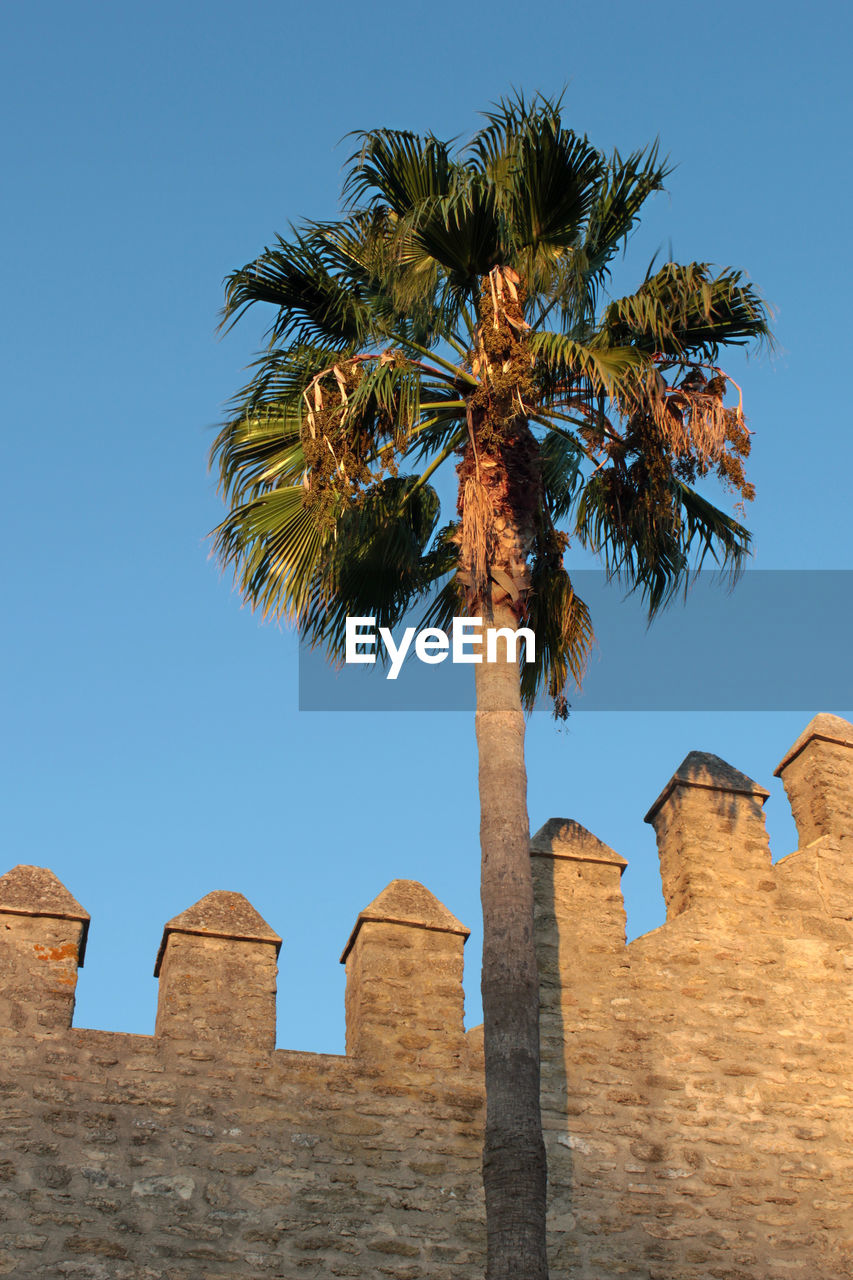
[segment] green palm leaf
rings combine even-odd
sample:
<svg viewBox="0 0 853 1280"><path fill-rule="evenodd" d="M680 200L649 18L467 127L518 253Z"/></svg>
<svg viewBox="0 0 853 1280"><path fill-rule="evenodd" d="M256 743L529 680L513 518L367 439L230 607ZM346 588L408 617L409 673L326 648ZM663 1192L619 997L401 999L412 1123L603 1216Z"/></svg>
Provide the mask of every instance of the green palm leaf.
<svg viewBox="0 0 853 1280"><path fill-rule="evenodd" d="M534 566L526 620L536 636L535 660L521 666L521 694L526 707L531 710L543 690L552 699L558 715L565 709L564 690L570 677L580 686L594 639L592 621L587 606L575 593L568 574L562 566L544 562Z"/></svg>
<svg viewBox="0 0 853 1280"><path fill-rule="evenodd" d="M606 345L602 342L591 344L582 343L557 332L542 331L531 333L528 346L536 362L535 371L545 403L571 397L577 386L592 388L595 395L613 396L631 375L645 373L650 367L648 358L644 352L631 345Z"/></svg>
<svg viewBox="0 0 853 1280"><path fill-rule="evenodd" d="M431 135L424 138L408 131L378 129L357 134L362 146L350 157L348 174L342 190L351 207L358 208L362 201L370 206L385 205L399 217L406 217L412 208L449 193L454 170L448 145Z"/></svg>
<svg viewBox="0 0 853 1280"><path fill-rule="evenodd" d="M600 184L588 218L583 246L589 275L597 279L601 279L613 257L624 244L638 220L643 205L652 193L663 190L663 183L671 171L667 164L658 161L659 148L657 143L648 149L636 152L624 159L616 152L608 164L605 180Z"/></svg>
<svg viewBox="0 0 853 1280"><path fill-rule="evenodd" d="M583 482L583 470L587 454L581 442L570 434L550 431L542 442L540 455L545 498L552 521L556 523L568 517L573 509L579 488Z"/></svg>
<svg viewBox="0 0 853 1280"><path fill-rule="evenodd" d="M315 235L297 232L290 243L279 238L277 249L266 249L258 258L226 278L226 298L222 324L231 327L249 307L259 302L272 304L278 311L269 332L272 342L323 343L339 348L361 343L371 333L372 313L352 279L342 278L332 251Z"/></svg>
<svg viewBox="0 0 853 1280"><path fill-rule="evenodd" d="M345 623L347 616L375 616L378 626L395 627L412 605L443 572L430 546L441 504L434 490L428 485L417 486L414 477L389 478L373 487L358 505L348 508L337 523L335 540L313 584L310 602L299 617L300 632L313 644L322 644L336 662L342 660Z"/></svg>
<svg viewBox="0 0 853 1280"><path fill-rule="evenodd" d="M604 312L603 329L612 345L631 344L641 351L656 352L678 359L693 356L716 362L721 346L743 345L769 336L765 307L755 288L743 282L742 272L727 269L714 277L708 264L694 263L686 266L668 263L632 295L613 301Z"/></svg>
<svg viewBox="0 0 853 1280"><path fill-rule="evenodd" d="M651 617L689 585L690 576L699 570L708 555L733 576L740 574L749 551L750 537L748 530L676 477L669 477L659 485L641 462L632 471L619 475L620 468L608 467L594 474L582 490L577 503L575 531L582 545L602 554L607 572L644 598Z"/></svg>
<svg viewBox="0 0 853 1280"><path fill-rule="evenodd" d="M305 465L301 441L301 413L296 413L286 404L280 408L267 410L254 414L245 414L226 424L219 433L212 449L212 462L218 466L223 494L232 502L243 503L268 490L293 483L301 478Z"/></svg>
<svg viewBox="0 0 853 1280"><path fill-rule="evenodd" d="M290 486L263 493L247 503L234 507L214 532L214 549L223 566L234 568L237 583L243 597L263 614L298 622L309 605L331 541L328 532L319 527L310 510L304 506L302 486Z"/></svg>

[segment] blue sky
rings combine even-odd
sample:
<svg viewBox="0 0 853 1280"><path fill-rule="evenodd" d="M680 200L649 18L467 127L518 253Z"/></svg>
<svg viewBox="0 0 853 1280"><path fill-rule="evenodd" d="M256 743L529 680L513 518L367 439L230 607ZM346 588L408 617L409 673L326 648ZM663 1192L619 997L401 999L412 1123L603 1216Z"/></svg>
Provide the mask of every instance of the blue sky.
<svg viewBox="0 0 853 1280"><path fill-rule="evenodd" d="M758 497L750 514L758 568L851 568L849 484L853 458L842 366L850 297L849 7L717 3L521 6L241 3L7 4L2 45L3 147L3 563L3 862L49 865L94 917L79 990L78 1025L151 1032L157 989L151 973L163 923L214 887L241 890L282 935L279 1045L336 1052L343 1047L343 972L337 961L357 912L394 877L420 879L472 928L465 979L475 1017L479 934L477 815L473 726L467 714L299 714L295 639L250 615L208 557L207 534L222 514L205 458L225 400L239 386L262 324L252 319L222 342L215 335L223 275L252 257L291 221L335 213L347 131L383 124L464 136L476 127L478 111L514 86L554 93L567 84L566 118L604 150L631 150L656 138L678 165L629 251L630 282L655 251L744 267L776 309L777 354L729 362L746 395ZM773 766L815 710L850 714L853 699L796 713L576 713L563 729L536 715L527 738L532 829L554 814L577 818L630 860L624 882L632 935L662 920L653 834L641 817L688 749L713 750L773 790L766 812L777 857L795 848L795 834Z"/></svg>

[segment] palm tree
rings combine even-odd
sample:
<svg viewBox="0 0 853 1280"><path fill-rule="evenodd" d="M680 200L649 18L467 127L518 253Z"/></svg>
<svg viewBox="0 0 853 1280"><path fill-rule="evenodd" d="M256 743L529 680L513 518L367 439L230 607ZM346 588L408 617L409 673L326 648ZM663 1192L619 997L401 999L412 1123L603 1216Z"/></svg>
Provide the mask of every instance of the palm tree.
<svg viewBox="0 0 853 1280"><path fill-rule="evenodd" d="M268 342L212 450L230 512L215 532L215 549L253 606L293 621L306 638L341 659L345 617L367 615L392 628L414 602L432 592L429 620L439 625L455 613L535 630L536 660L521 666L484 663L476 668L484 935L482 979L487 1107L483 1171L486 1201L488 1280L543 1280L547 1275L545 1232L546 1166L539 1107L538 998L524 757L525 710L545 690L563 716L568 675L579 680L593 633L588 611L574 593L563 561L570 537L602 554L605 567L643 594L652 614L670 598L708 551L730 572L738 572L749 545L748 530L697 491L696 482L713 475L745 501L753 496L743 470L751 439L718 358L720 346L743 345L768 334L765 307L739 272L696 263L650 268L636 293L609 299L611 262L669 171L654 148L609 159L562 124L560 101L517 98L497 104L471 142L460 148L434 137L383 129L360 134L346 174L343 211L337 221L305 223L227 279L224 325L258 302L274 307ZM431 478L443 463L457 467L457 507L445 521Z"/></svg>

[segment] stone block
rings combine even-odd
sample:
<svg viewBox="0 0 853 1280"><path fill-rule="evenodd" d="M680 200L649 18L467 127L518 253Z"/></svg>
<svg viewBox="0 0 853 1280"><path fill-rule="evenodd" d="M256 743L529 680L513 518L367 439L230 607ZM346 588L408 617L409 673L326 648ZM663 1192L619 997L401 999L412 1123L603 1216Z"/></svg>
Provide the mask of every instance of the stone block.
<svg viewBox="0 0 853 1280"><path fill-rule="evenodd" d="M347 976L346 1001L347 1053L363 1058L395 1059L418 1067L464 1055L463 946L470 932L432 894L416 881L394 880L360 914L341 957Z"/></svg>
<svg viewBox="0 0 853 1280"><path fill-rule="evenodd" d="M241 893L214 891L166 924L154 971L160 980L156 1035L174 1040L221 1041L226 1054L229 1047L270 1053L275 1047L277 958L282 941Z"/></svg>
<svg viewBox="0 0 853 1280"><path fill-rule="evenodd" d="M90 916L49 869L20 864L0 878L0 1023L20 1029L64 1030L72 1025L78 969L83 964Z"/></svg>
<svg viewBox="0 0 853 1280"><path fill-rule="evenodd" d="M695 751L689 753L644 818L655 828L668 921L689 909L718 914L762 913L766 908L766 894L773 889L770 848L762 808L770 792L714 754Z"/></svg>
<svg viewBox="0 0 853 1280"><path fill-rule="evenodd" d="M530 844L535 906L536 934L541 975L555 965L554 980L560 984L571 979L578 966L586 969L598 957L610 957L624 948L626 919L620 879L628 862L576 821L562 818L551 818L534 834Z"/></svg>
<svg viewBox="0 0 853 1280"><path fill-rule="evenodd" d="M814 717L783 758L774 774L782 779L798 830L801 848L824 836L853 836L853 725L839 717L823 713Z"/></svg>

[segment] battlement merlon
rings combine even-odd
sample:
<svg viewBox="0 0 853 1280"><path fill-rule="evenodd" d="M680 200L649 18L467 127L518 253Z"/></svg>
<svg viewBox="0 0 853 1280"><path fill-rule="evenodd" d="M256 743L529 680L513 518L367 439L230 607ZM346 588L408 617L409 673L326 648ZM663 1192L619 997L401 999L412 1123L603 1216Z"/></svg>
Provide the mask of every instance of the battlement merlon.
<svg viewBox="0 0 853 1280"><path fill-rule="evenodd" d="M801 849L823 836L853 836L853 725L838 716L822 713L814 717L783 758L773 775L782 779L797 826Z"/></svg>
<svg viewBox="0 0 853 1280"><path fill-rule="evenodd" d="M155 1035L163 1038L224 1041L228 1045L252 1051L272 1052L275 1046L277 959L282 941L241 893L215 890L166 924L154 971L160 982Z"/></svg>
<svg viewBox="0 0 853 1280"><path fill-rule="evenodd" d="M816 929L823 937L828 926L826 918L838 922L853 921L853 725L839 717L824 713L814 717L775 770L785 787L798 830L799 848L778 862L774 868L786 908L803 912L800 927L808 933Z"/></svg>
<svg viewBox="0 0 853 1280"><path fill-rule="evenodd" d="M770 792L714 754L694 751L689 753L645 816L645 821L654 827L657 839L663 891L669 921L688 909L716 912L761 911L763 892L774 889L771 867L771 853L762 809Z"/></svg>
<svg viewBox="0 0 853 1280"><path fill-rule="evenodd" d="M346 967L346 1054L365 1059L394 1060L402 1066L417 1068L444 1065L465 1053L463 973L463 948L470 931L422 885L414 881L394 880L360 913L340 960Z"/></svg>
<svg viewBox="0 0 853 1280"><path fill-rule="evenodd" d="M83 966L90 916L49 869L19 864L0 878L0 926L3 932L3 982L0 997L0 1017L5 1025L21 1029L65 1030L72 1024L78 968Z"/></svg>
<svg viewBox="0 0 853 1280"><path fill-rule="evenodd" d="M625 946L626 918L620 883L627 861L575 820L554 817L549 819L530 840L531 865L534 887L537 946L540 958L540 969L553 970L554 978L567 977L578 963L586 964L597 955L609 955ZM569 951L562 942L561 924L570 924L574 944ZM557 952L548 958L547 952L555 948Z"/></svg>
<svg viewBox="0 0 853 1280"><path fill-rule="evenodd" d="M769 792L717 756L690 752L647 814L657 836L668 919L689 909L710 917L751 915L759 929L771 889L779 912L801 912L794 925L805 934L846 940L853 915L853 724L824 713L814 718L778 766L800 831L801 847L772 867L763 810ZM471 1053L463 1028L463 945L470 932L422 884L395 880L359 915L341 960L347 967L347 1053L365 1061L392 1059L400 1070L438 1069ZM160 982L156 1035L162 1040L217 1042L223 1051L272 1052L275 1042L276 961L282 941L242 895L217 890L166 924L155 970ZM530 844L544 1016L552 1005L557 1025L577 973L605 976L625 960L625 913L619 881L627 862L578 823L554 817L535 834ZM77 973L85 954L90 915L48 868L17 866L0 878L0 1025L26 1034L67 1030L72 1024Z"/></svg>

